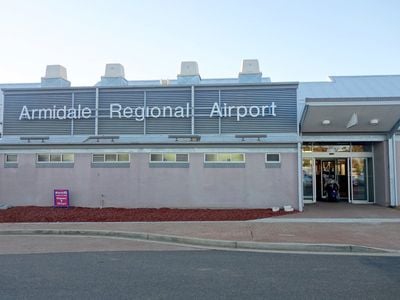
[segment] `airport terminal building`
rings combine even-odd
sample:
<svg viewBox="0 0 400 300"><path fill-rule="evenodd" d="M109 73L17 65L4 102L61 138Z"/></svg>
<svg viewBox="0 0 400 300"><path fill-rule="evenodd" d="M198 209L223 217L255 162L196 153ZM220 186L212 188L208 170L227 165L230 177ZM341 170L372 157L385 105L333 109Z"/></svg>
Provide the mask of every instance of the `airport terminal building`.
<svg viewBox="0 0 400 300"><path fill-rule="evenodd" d="M121 64L109 64L99 83L90 87L71 87L64 67L56 65L48 66L40 83L28 84L0 85L2 92L2 133L0 141L0 203L16 206L27 205L52 206L54 189L68 189L72 206L99 207L156 208L160 207L189 208L266 208L289 205L301 211L305 204L328 199L327 184L333 180L338 184L338 200L356 204L399 205L400 185L397 175L400 165L400 146L397 134L400 123L400 75L376 76L347 76L331 77L327 82L273 82L268 78L262 77L257 60L244 60L238 77L229 79L201 79L196 62L183 62L177 79L154 81L127 81Z"/></svg>

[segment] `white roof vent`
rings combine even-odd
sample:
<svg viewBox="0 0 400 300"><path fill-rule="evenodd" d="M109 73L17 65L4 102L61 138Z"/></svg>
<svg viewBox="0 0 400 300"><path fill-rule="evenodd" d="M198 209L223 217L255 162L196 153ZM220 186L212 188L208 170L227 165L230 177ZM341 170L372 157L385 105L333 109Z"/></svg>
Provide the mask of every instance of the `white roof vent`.
<svg viewBox="0 0 400 300"><path fill-rule="evenodd" d="M242 68L240 73L239 74L239 83L243 83L247 84L258 83L262 82L262 74L260 71L259 67L259 63L257 59L244 59L242 62Z"/></svg>
<svg viewBox="0 0 400 300"><path fill-rule="evenodd" d="M197 62L193 61L184 61L182 62L181 63L181 71L179 75L178 73L177 80L178 84L183 84L188 85L199 84L201 80L199 73L199 70Z"/></svg>
<svg viewBox="0 0 400 300"><path fill-rule="evenodd" d="M70 87L71 83L67 80L67 72L66 68L60 65L48 65L46 68L46 72L45 77L41 77L41 86L44 87L49 87L53 88L60 87Z"/></svg>
<svg viewBox="0 0 400 300"><path fill-rule="evenodd" d="M182 62L181 63L181 71L179 75L180 76L199 76L199 70L198 65L196 61L184 61Z"/></svg>
<svg viewBox="0 0 400 300"><path fill-rule="evenodd" d="M125 78L124 66L118 63L109 63L111 64L106 64L105 73L105 75L101 77L101 81L100 82L95 85L97 86L124 86L128 85L128 81Z"/></svg>
<svg viewBox="0 0 400 300"><path fill-rule="evenodd" d="M166 86L170 85L170 83L169 79L161 79L160 82L161 87L162 86Z"/></svg>
<svg viewBox="0 0 400 300"><path fill-rule="evenodd" d="M48 65L46 68L46 73L44 78L47 79L51 79L60 78L66 80L67 80L67 72L66 68L60 65Z"/></svg>
<svg viewBox="0 0 400 300"><path fill-rule="evenodd" d="M106 64L105 74L104 77L113 78L120 77L125 78L124 66L118 63L113 63L111 64Z"/></svg>
<svg viewBox="0 0 400 300"><path fill-rule="evenodd" d="M259 74L260 72L259 63L257 59L244 59L242 62L241 74Z"/></svg>

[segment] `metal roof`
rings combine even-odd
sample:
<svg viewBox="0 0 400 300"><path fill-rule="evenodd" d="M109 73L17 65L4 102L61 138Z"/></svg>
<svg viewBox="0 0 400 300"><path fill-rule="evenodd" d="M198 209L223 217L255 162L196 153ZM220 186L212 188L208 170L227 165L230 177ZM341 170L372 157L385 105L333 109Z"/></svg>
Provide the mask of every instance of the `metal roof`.
<svg viewBox="0 0 400 300"><path fill-rule="evenodd" d="M298 98L300 101L306 98L320 98L363 97L400 97L400 75L368 75L366 76L330 76L330 81L310 82L300 82L298 89ZM217 79L202 79L198 85L240 85L239 78L219 78ZM160 80L136 80L134 81L128 81L128 86L140 87L155 86L162 86ZM0 84L0 89L37 88L41 87L41 83L24 83L20 84ZM279 82L271 82L270 78L266 77L258 84L273 83L282 84ZM175 79L167 81L169 86L179 86L178 81ZM1 98L3 93L0 93ZM253 84L257 84L255 81Z"/></svg>
<svg viewBox="0 0 400 300"><path fill-rule="evenodd" d="M241 84L241 83L238 78L219 78L215 79L201 79L197 85L226 85L224 84L232 85L236 85ZM158 86L156 85L162 86L161 81L162 80L137 80L133 81L128 81L128 86ZM183 85L177 81L179 80L173 79L165 79L168 81L168 85L174 85L172 86L179 85ZM253 82L254 84L261 83L271 83L271 79L267 77L261 78L261 82ZM95 85L97 86L101 86L101 82L100 82Z"/></svg>
<svg viewBox="0 0 400 300"><path fill-rule="evenodd" d="M298 89L298 100L302 101L307 98L340 98L347 97L345 98L362 97L400 97L400 75L372 75L370 76L333 76L329 77L331 81L323 82L300 82Z"/></svg>

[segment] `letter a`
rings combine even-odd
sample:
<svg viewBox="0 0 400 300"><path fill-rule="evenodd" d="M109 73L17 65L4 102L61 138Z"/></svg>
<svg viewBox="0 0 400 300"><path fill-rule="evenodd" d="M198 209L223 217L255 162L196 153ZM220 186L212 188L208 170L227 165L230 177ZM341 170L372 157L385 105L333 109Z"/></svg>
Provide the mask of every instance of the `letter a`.
<svg viewBox="0 0 400 300"><path fill-rule="evenodd" d="M31 118L29 114L29 110L28 110L27 106L23 106L23 107L20 114L19 120L21 120L25 118L30 120Z"/></svg>
<svg viewBox="0 0 400 300"><path fill-rule="evenodd" d="M220 108L218 104L218 102L214 102L209 118L210 116L210 118L213 117L214 114L216 114L220 117L222 117L222 113Z"/></svg>

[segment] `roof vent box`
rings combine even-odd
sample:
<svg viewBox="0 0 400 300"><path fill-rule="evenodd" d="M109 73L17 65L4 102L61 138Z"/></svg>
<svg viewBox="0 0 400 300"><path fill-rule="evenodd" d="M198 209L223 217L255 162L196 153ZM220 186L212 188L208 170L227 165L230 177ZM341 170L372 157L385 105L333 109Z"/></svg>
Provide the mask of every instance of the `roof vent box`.
<svg viewBox="0 0 400 300"><path fill-rule="evenodd" d="M65 67L61 65L48 65L46 68L46 73L44 78L46 79L55 78L60 78L66 80L67 80L67 71Z"/></svg>
<svg viewBox="0 0 400 300"><path fill-rule="evenodd" d="M113 63L111 64L106 64L105 73L104 77L120 77L125 78L124 66L118 63Z"/></svg>
<svg viewBox="0 0 400 300"><path fill-rule="evenodd" d="M241 72L239 74L239 82L242 83L250 83L261 82L262 80L262 74L260 71L259 67L259 63L257 59L244 59L242 62Z"/></svg>
<svg viewBox="0 0 400 300"><path fill-rule="evenodd" d="M47 65L46 70L45 77L41 77L41 86L44 87L70 87L71 85L70 81L67 80L67 72L66 68L60 65Z"/></svg>
<svg viewBox="0 0 400 300"><path fill-rule="evenodd" d="M105 75L101 77L101 82L97 85L106 86L123 86L128 85L128 81L125 78L125 74L123 65L118 63L109 63L111 64L106 64L105 73Z"/></svg>
<svg viewBox="0 0 400 300"><path fill-rule="evenodd" d="M178 79L178 83L183 84L195 84L200 83L201 78L200 77L198 65L196 61L184 61L182 62L181 63L181 70L177 77Z"/></svg>
<svg viewBox="0 0 400 300"><path fill-rule="evenodd" d="M199 76L199 72L198 63L195 61L184 61L182 62L181 63L181 71L179 75L180 76Z"/></svg>

